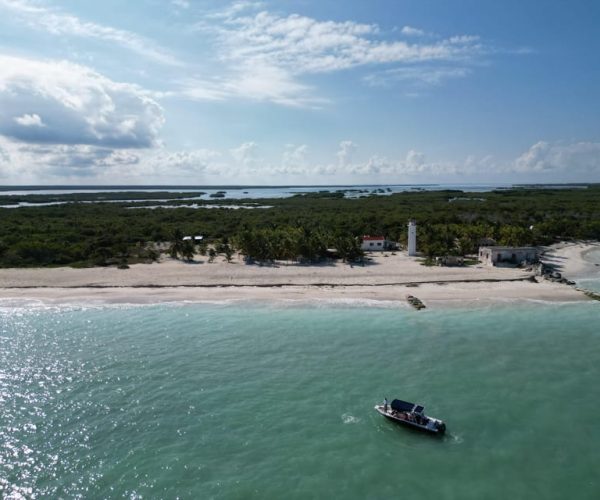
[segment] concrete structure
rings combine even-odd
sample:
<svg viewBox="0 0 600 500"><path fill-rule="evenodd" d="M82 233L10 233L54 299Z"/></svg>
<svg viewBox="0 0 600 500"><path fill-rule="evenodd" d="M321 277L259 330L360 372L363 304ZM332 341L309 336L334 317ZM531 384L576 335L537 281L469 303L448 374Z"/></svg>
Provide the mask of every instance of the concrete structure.
<svg viewBox="0 0 600 500"><path fill-rule="evenodd" d="M416 256L417 254L416 248L417 228L415 221L410 221L408 225L408 256Z"/></svg>
<svg viewBox="0 0 600 500"><path fill-rule="evenodd" d="M503 263L518 265L524 263L534 263L538 261L540 255L536 247L515 247L493 246L479 247L479 260L484 264L494 266Z"/></svg>
<svg viewBox="0 0 600 500"><path fill-rule="evenodd" d="M464 257L458 256L447 255L445 256L435 258L435 261L438 266L449 266L447 267L456 266L464 266Z"/></svg>
<svg viewBox="0 0 600 500"><path fill-rule="evenodd" d="M394 247L394 244L383 236L372 236L366 235L362 237L361 249L364 251L381 251L391 249Z"/></svg>

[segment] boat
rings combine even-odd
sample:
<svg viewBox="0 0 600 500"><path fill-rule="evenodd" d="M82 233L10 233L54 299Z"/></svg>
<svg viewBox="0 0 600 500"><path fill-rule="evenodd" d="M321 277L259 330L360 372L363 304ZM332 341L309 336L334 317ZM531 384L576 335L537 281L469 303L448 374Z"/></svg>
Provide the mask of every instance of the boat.
<svg viewBox="0 0 600 500"><path fill-rule="evenodd" d="M386 398L383 404L374 406L376 411L385 417L400 424L433 434L442 435L446 432L446 424L441 420L425 415L423 406L401 400L395 399L389 405Z"/></svg>
<svg viewBox="0 0 600 500"><path fill-rule="evenodd" d="M412 305L415 309L420 310L426 308L425 304L422 301L416 297L411 295L407 295L407 300L411 306Z"/></svg>

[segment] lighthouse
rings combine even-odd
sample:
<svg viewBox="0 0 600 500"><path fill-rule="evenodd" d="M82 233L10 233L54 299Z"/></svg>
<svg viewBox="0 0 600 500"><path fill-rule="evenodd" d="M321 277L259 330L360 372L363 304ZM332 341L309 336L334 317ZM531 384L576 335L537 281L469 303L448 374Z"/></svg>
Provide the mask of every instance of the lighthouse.
<svg viewBox="0 0 600 500"><path fill-rule="evenodd" d="M417 227L415 221L411 220L408 225L408 256L416 256L416 249Z"/></svg>

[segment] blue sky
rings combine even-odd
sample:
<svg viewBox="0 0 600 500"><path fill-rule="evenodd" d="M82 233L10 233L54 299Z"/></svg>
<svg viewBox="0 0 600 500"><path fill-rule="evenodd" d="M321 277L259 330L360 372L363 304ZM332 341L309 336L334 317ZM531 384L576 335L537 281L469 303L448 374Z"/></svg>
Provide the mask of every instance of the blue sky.
<svg viewBox="0 0 600 500"><path fill-rule="evenodd" d="M302 0L276 1L168 0L115 1L0 0L0 183L327 184L445 182L600 182L600 5L597 1L371 0Z"/></svg>

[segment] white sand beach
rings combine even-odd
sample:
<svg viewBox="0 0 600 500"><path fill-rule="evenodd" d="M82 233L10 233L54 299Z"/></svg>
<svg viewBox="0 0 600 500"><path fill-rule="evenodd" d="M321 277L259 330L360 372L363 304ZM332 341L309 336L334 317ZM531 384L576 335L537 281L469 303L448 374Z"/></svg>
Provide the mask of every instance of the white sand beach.
<svg viewBox="0 0 600 500"><path fill-rule="evenodd" d="M0 301L5 304L38 300L45 304L86 303L154 303L180 301L223 301L236 300L259 301L386 301L405 304L407 294L418 296L429 307L436 304L486 304L505 301L540 300L557 302L587 300L582 293L567 285L534 279L531 271L521 269L488 267L482 265L462 267L428 267L402 253L393 254L370 254L370 262L363 266L340 263L309 265L281 262L270 266L246 265L240 257L229 263L219 258L212 263L201 257L191 264L166 258L161 263L132 265L129 269L103 268L74 269L70 268L0 269ZM548 250L545 258L557 260L571 273L578 269L580 254L588 249L590 245L556 245Z"/></svg>
<svg viewBox="0 0 600 500"><path fill-rule="evenodd" d="M587 276L591 272L596 272L598 269L595 264L586 259L586 254L594 250L600 250L600 242L566 242L550 246L544 253L542 258L543 262L556 268L556 270L569 279L575 279Z"/></svg>

